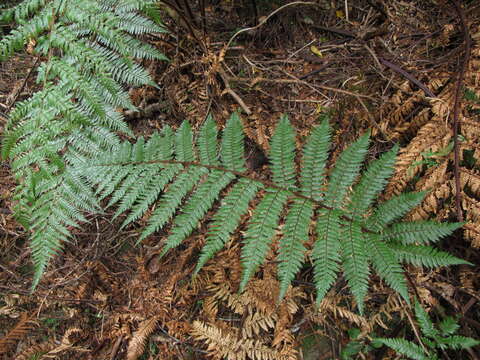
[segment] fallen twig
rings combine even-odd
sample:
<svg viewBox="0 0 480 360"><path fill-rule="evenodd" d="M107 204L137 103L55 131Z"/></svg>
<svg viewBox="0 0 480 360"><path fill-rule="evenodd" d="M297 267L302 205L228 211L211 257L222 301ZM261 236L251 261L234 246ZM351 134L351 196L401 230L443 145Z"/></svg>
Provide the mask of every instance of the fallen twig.
<svg viewBox="0 0 480 360"><path fill-rule="evenodd" d="M110 360L114 360L122 342L123 338L123 336L119 336L116 341L111 351L110 356Z"/></svg>
<svg viewBox="0 0 480 360"><path fill-rule="evenodd" d="M222 69L219 73L225 85L225 90L223 91L231 95L234 99L242 108L246 113L247 115L251 115L252 113L250 109L249 108L235 91L230 87L228 78L226 74L225 74L223 70Z"/></svg>
<svg viewBox="0 0 480 360"><path fill-rule="evenodd" d="M403 76L408 80L419 87L420 89L424 91L427 96L431 98L436 98L435 94L417 79L412 75L403 69L396 65L385 59L380 57L378 59L381 63Z"/></svg>
<svg viewBox="0 0 480 360"><path fill-rule="evenodd" d="M220 59L223 59L226 52L235 38L239 35L244 32L255 30L263 25L273 16L280 11L287 7L298 5L308 5L319 6L319 4L315 2L296 1L288 3L278 8L272 12L267 16L262 18L260 22L256 26L244 28L238 31L231 37L227 43L222 49L220 53Z"/></svg>
<svg viewBox="0 0 480 360"><path fill-rule="evenodd" d="M22 92L25 87L27 82L31 75L33 71L36 67L41 57L37 57L34 63L27 74L20 88L19 88L11 102L8 105L5 112L8 114Z"/></svg>
<svg viewBox="0 0 480 360"><path fill-rule="evenodd" d="M261 82L284 83L296 83L306 85L310 85L310 84L297 78L293 79L270 79L261 77L257 77L253 79L247 78L236 77L231 79L234 81L250 82L250 88ZM315 87L325 90L341 93L352 96L356 97L367 98L371 100L375 100L373 97L366 95L356 93L346 90L315 84Z"/></svg>

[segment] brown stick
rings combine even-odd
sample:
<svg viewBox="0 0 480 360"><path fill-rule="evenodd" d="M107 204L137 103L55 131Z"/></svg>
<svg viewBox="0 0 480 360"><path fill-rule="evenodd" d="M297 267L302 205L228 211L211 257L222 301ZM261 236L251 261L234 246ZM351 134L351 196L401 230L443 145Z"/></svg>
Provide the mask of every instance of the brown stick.
<svg viewBox="0 0 480 360"><path fill-rule="evenodd" d="M206 31L207 27L206 22L206 15L205 0L200 0L200 9L202 25L202 28L204 39L205 42Z"/></svg>
<svg viewBox="0 0 480 360"><path fill-rule="evenodd" d="M417 79L412 75L403 69L396 65L385 59L380 57L378 59L381 63L403 76L408 80L419 87L420 89L424 91L426 95L432 98L436 98L435 94Z"/></svg>
<svg viewBox="0 0 480 360"><path fill-rule="evenodd" d="M256 85L257 83L262 82L284 83L288 84L289 83L295 83L299 84L308 85L312 87L316 87L321 89L331 91L348 95L356 97L366 98L372 100L376 100L370 96L349 91L337 88L335 88L317 84L313 86L307 82L301 80L297 78L291 79L272 79L260 77L257 77L253 79L249 78L235 77L230 80L234 81L250 82L249 86L252 87Z"/></svg>
<svg viewBox="0 0 480 360"><path fill-rule="evenodd" d="M196 18L193 13L188 0L184 0L185 7L187 11L188 15L191 19L195 27L199 27L198 26Z"/></svg>
<svg viewBox="0 0 480 360"><path fill-rule="evenodd" d="M219 70L219 74L223 81L226 89L223 91L231 95L234 99L242 108L246 113L247 115L251 115L253 113L241 98L230 86L229 81L227 76L223 70Z"/></svg>
<svg viewBox="0 0 480 360"><path fill-rule="evenodd" d="M27 75L23 81L22 85L19 89L15 95L14 99L11 102L7 107L5 112L6 112L7 116L8 114L22 92L26 85L28 80L30 77L34 69L36 68L39 61L40 57L38 56L27 74Z"/></svg>
<svg viewBox="0 0 480 360"><path fill-rule="evenodd" d="M122 342L123 338L123 336L119 336L114 344L114 345L111 351L110 356L110 360L114 360Z"/></svg>
<svg viewBox="0 0 480 360"><path fill-rule="evenodd" d="M460 20L462 30L465 44L465 53L459 69L456 84L454 102L453 128L454 138L454 172L456 192L455 197L457 216L458 222L463 222L463 217L461 199L462 193L460 180L459 151L458 136L460 129L459 117L460 107L460 101L462 86L462 84L470 57L471 49L471 40L469 32L465 13L460 3L456 0L450 0L453 4Z"/></svg>

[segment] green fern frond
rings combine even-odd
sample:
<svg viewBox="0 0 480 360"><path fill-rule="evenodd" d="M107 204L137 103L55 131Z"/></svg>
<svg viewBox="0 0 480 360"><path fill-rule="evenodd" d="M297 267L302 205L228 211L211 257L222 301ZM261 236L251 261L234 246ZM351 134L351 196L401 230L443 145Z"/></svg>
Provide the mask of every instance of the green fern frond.
<svg viewBox="0 0 480 360"><path fill-rule="evenodd" d="M164 226L173 216L185 197L208 171L203 168L192 168L177 176L177 177L160 199L160 200L148 223L149 223L140 236L139 242Z"/></svg>
<svg viewBox="0 0 480 360"><path fill-rule="evenodd" d="M441 332L442 336L445 336L452 335L457 332L460 327L460 326L455 318L448 316L447 316L438 324Z"/></svg>
<svg viewBox="0 0 480 360"><path fill-rule="evenodd" d="M328 124L324 122L308 139L303 151L302 167L298 175L295 165L295 134L287 117L282 117L271 141L269 154L272 172L272 182L255 179L245 173L245 164L242 126L238 114L233 114L227 122L220 141L213 119L209 117L201 129L196 142L189 123L185 121L173 135L169 127L163 136L154 135L147 143L142 138L135 144L121 145L93 163L86 164L77 171L86 174L101 174L95 179L85 175L101 196L110 196L110 203L119 203L117 215L130 211L124 225L146 214L150 206L155 207L140 237L140 241L171 222L171 226L161 253L165 254L185 240L214 209L195 273L210 259L227 244L245 218L247 223L241 254L242 274L240 284L241 292L264 261L275 237L279 234L278 267L281 300L302 265L312 222L316 222L315 239L311 256L318 303L322 300L342 271L361 312L364 308L364 299L368 290L370 267L408 302L408 290L401 263L405 262L419 265L432 266L466 263L450 255L421 244L447 235L461 224L437 225L431 223L407 225L394 223L422 200L423 194L405 194L374 207L375 201L392 171L396 148L373 162L349 195L349 188L357 179L368 145L368 133L341 154L330 177L323 177L330 137ZM418 241L412 241L416 229L419 234ZM321 201L325 185L327 189L325 201ZM321 180L315 179L314 173L319 171ZM346 179L342 178L342 171L347 171Z"/></svg>
<svg viewBox="0 0 480 360"><path fill-rule="evenodd" d="M110 6L116 5L116 13L121 13L130 12L136 10L143 10L145 7L158 6L157 0L104 0L102 1Z"/></svg>
<svg viewBox="0 0 480 360"><path fill-rule="evenodd" d="M355 217L362 216L370 207L372 203L383 190L387 183L389 178L393 173L395 161L398 150L398 146L396 146L391 150L384 154L377 160L372 162L361 178L360 182L354 187L349 205L348 206L349 209Z"/></svg>
<svg viewBox="0 0 480 360"><path fill-rule="evenodd" d="M162 256L169 250L177 246L198 226L198 222L202 219L218 197L220 192L236 177L232 174L214 170L208 175L206 180L199 185L197 189L182 208L182 213L175 218L170 236L167 238L166 243L161 253Z"/></svg>
<svg viewBox="0 0 480 360"><path fill-rule="evenodd" d="M147 191L150 187L152 192L156 192L155 187L155 183L159 180L168 183L167 178L171 179L179 170L170 168L163 172L163 168L161 164L156 164L156 166L148 166L140 164L135 165L130 174L122 180L122 184L118 190L114 193L108 205L111 206L119 201L121 202L114 216L115 217L126 211L131 209L134 203L138 204L140 200L154 196ZM136 163L144 162L150 160L152 156L157 159L165 159L169 154L158 153L150 154L149 147L150 149L152 144L157 145L158 151L158 137L154 137L144 146L143 137L135 144L132 150L132 160Z"/></svg>
<svg viewBox="0 0 480 360"><path fill-rule="evenodd" d="M411 210L420 204L424 198L426 194L425 192L413 192L409 193L405 193L394 197L379 205L375 210L373 215L368 218L366 225L373 230L377 231L381 231L384 227L401 218Z"/></svg>
<svg viewBox="0 0 480 360"><path fill-rule="evenodd" d="M333 210L320 210L318 216L316 230L317 237L312 252L312 258L314 265L314 280L317 292L316 302L319 304L326 294L337 278L340 267L341 258L340 241L342 233L341 228L341 212Z"/></svg>
<svg viewBox="0 0 480 360"><path fill-rule="evenodd" d="M309 230L313 214L313 203L305 199L296 199L291 206L286 217L283 231L284 235L280 238L278 258L279 262L278 269L278 276L280 280L280 286L279 299L283 298L289 286L302 266L306 250L303 244L309 237Z"/></svg>
<svg viewBox="0 0 480 360"><path fill-rule="evenodd" d="M23 21L26 19L22 19L18 22L22 25L16 29L14 29L0 40L0 61L3 61L14 54L15 52L23 49L29 38L36 38L49 29L49 25L53 21L55 12L53 3L51 2L46 4L40 12L32 18L27 21Z"/></svg>
<svg viewBox="0 0 480 360"><path fill-rule="evenodd" d="M395 254L382 240L380 236L373 234L367 234L368 241L367 246L373 253L371 257L373 265L377 273L389 286L400 294L408 304L410 302L408 294L408 289L406 280L403 274L403 268L399 263Z"/></svg>
<svg viewBox="0 0 480 360"><path fill-rule="evenodd" d="M467 349L479 345L480 341L476 340L472 338L458 335L454 335L447 338L440 338L436 339L436 343L439 348L457 350L463 349Z"/></svg>
<svg viewBox="0 0 480 360"><path fill-rule="evenodd" d="M230 190L222 202L220 207L213 217L208 232L205 245L202 249L195 271L195 275L199 271L204 264L229 241L231 235L240 224L241 216L247 212L249 203L255 196L262 185L248 179L241 178ZM220 154L223 165L227 168L237 172L241 172L245 170L244 148L243 131L238 113L233 113L227 122L223 134L221 145Z"/></svg>
<svg viewBox="0 0 480 360"><path fill-rule="evenodd" d="M421 331L424 335L428 337L433 338L437 337L439 334L438 330L435 328L434 324L430 318L427 313L423 308L417 300L415 303L415 316L417 320L420 327Z"/></svg>
<svg viewBox="0 0 480 360"><path fill-rule="evenodd" d="M151 33L162 33L167 31L164 28L159 26L154 22L144 17L132 12L129 12L121 15L120 19L119 29L120 29L133 35L141 35Z"/></svg>
<svg viewBox="0 0 480 360"><path fill-rule="evenodd" d="M182 166L178 165L164 165L157 167L149 167L154 171L147 170L137 176L139 181L133 190L136 194L132 200L135 205L126 207L123 203L118 209L116 215L131 208L129 215L124 221L121 227L122 228L141 217L157 199L162 189L182 170ZM154 134L145 148L144 161L151 161L156 159L169 160L173 159L173 135L170 128L166 128L162 137ZM141 191L136 191L137 188Z"/></svg>
<svg viewBox="0 0 480 360"><path fill-rule="evenodd" d="M397 258L400 262L405 262L417 266L422 266L431 268L443 266L466 264L470 265L470 263L461 259L457 258L450 254L427 246L422 246L400 245L394 244L389 247L394 251Z"/></svg>
<svg viewBox="0 0 480 360"><path fill-rule="evenodd" d="M76 175L73 182L72 165L81 167L90 162L100 153L109 153L113 148L126 147L119 144L118 132L133 135L116 108L135 109L122 85L155 85L146 70L134 62L134 58L167 59L161 52L131 36L151 32L164 32L163 28L140 14L141 5L126 1L68 0L25 0L18 5L1 12L0 24L15 21L18 26L0 40L0 60L4 60L25 47L28 42L35 41L33 52L40 61L37 73L37 83L43 84L43 88L29 99L18 104L10 113L3 140L2 157L9 160L19 183L16 193L18 217L22 219L29 218L31 224L23 222L32 232L31 241L35 266L34 287L37 284L51 257L69 237L71 229L84 220L83 211L99 211L90 193L90 186L98 183L90 174ZM131 211L129 221L134 219L153 202L157 188L144 176L142 184L153 192L139 191L125 185L132 171L138 171L139 165L116 172L109 169L101 172L114 183L101 183L97 192L105 197L114 192L120 183L124 186L123 196L118 197L122 209ZM142 174L159 175L149 167ZM152 1L143 1L144 5L152 5ZM166 170L162 175L168 178Z"/></svg>
<svg viewBox="0 0 480 360"><path fill-rule="evenodd" d="M272 175L274 184L287 188L293 188L295 184L296 173L294 160L295 154L295 134L293 128L286 115L282 116L271 140L269 157L270 157Z"/></svg>
<svg viewBox="0 0 480 360"><path fill-rule="evenodd" d="M267 189L264 197L256 207L248 226L245 236L244 243L242 250L241 256L243 271L240 286L240 291L244 290L248 282L253 275L264 260L276 230L278 226L279 218L288 198L288 192L281 190L277 190Z"/></svg>
<svg viewBox="0 0 480 360"><path fill-rule="evenodd" d="M265 196L257 206L247 229L242 252L242 265L244 270L240 284L240 291L243 291L248 281L254 274L259 266L263 263L278 224L281 213L288 199L288 193L281 190L267 189ZM295 136L293 128L290 123L287 116L282 116L272 137L269 151L272 172L272 176L274 184L282 187L291 189L295 187L295 181L296 175L294 159L295 155ZM283 271L282 276L287 274Z"/></svg>
<svg viewBox="0 0 480 360"><path fill-rule="evenodd" d="M219 251L223 248L225 244L229 241L232 234L239 225L241 218L248 210L249 204L254 198L257 193L260 189L260 185L248 179L240 179L232 188L225 197L222 202L221 206L212 218L212 222L209 228L205 245L202 249L195 271L195 274Z"/></svg>
<svg viewBox="0 0 480 360"><path fill-rule="evenodd" d="M447 317L439 323L439 331L419 302L415 300L415 315L421 331L421 335L416 332L417 338L419 334L422 342L422 347L404 339L396 338L385 339L385 338L374 339L374 341L384 344L399 353L407 356L413 359L422 359L435 360L439 358L437 355L439 349L444 351L450 349L455 350L466 349L480 344L480 341L463 336L455 335L459 327L458 323L451 317Z"/></svg>
<svg viewBox="0 0 480 360"><path fill-rule="evenodd" d="M165 244L162 254L179 245L197 226L198 221L200 221L211 207L221 191L236 177L232 174L214 170L207 175L205 180L198 187L183 206L182 212L174 221L172 231ZM198 145L200 156L200 163L207 165L218 165L217 132L216 125L210 115L202 127L198 141ZM179 158L185 161L193 161L193 156L192 150L191 141L191 130L189 126L185 125L179 133L177 137Z"/></svg>
<svg viewBox="0 0 480 360"><path fill-rule="evenodd" d="M180 161L193 161L197 158L194 153L193 136L191 126L187 121L184 121L181 126L177 131L175 137L175 151L177 155L177 159Z"/></svg>
<svg viewBox="0 0 480 360"><path fill-rule="evenodd" d="M199 156L201 164L212 165L219 165L217 143L218 130L212 116L209 115L200 130L200 134L198 140Z"/></svg>
<svg viewBox="0 0 480 360"><path fill-rule="evenodd" d="M222 162L225 167L234 171L241 172L246 171L244 155L244 138L242 125L239 117L237 113L233 113L227 122L224 131L221 146L221 156Z"/></svg>
<svg viewBox="0 0 480 360"><path fill-rule="evenodd" d="M424 221L420 222L403 222L395 224L385 229L383 236L384 240L389 241L394 241L406 245L418 243L427 245L438 241L442 238L447 236L463 226L463 223L438 223L431 221Z"/></svg>
<svg viewBox="0 0 480 360"><path fill-rule="evenodd" d="M75 173L69 169L60 176L49 176L50 181L46 180L47 176L42 176L40 182L36 185L32 195L35 204L27 208L22 207L19 211L26 211L29 218L29 229L32 233L30 245L32 250L32 256L34 263L34 275L32 283L32 288L36 287L52 256L60 250L63 242L67 241L70 236L70 228L78 227L78 223L87 221L83 215L84 211L93 212L99 212L99 207L96 199L90 188L83 183ZM23 187L19 187L16 191L22 191Z"/></svg>
<svg viewBox="0 0 480 360"><path fill-rule="evenodd" d="M351 186L358 175L363 162L366 155L369 142L369 133L366 133L344 151L342 153L336 163L329 178L328 188L325 197L324 201L326 205L338 208L342 206L344 199L349 187Z"/></svg>
<svg viewBox="0 0 480 360"><path fill-rule="evenodd" d="M323 188L325 180L325 169L328 156L328 152L330 147L331 131L327 117L322 122L320 126L314 128L309 136L303 149L302 164L300 179L302 194L315 200L316 201L321 201L323 197Z"/></svg>
<svg viewBox="0 0 480 360"><path fill-rule="evenodd" d="M29 1L25 1L12 8L2 10L0 17L0 23L9 23L14 21L20 23L28 19L32 15L45 6L49 0L31 0Z"/></svg>
<svg viewBox="0 0 480 360"><path fill-rule="evenodd" d="M349 224L343 224L344 226L341 236L341 241L342 259L345 277L349 285L350 289L356 300L360 313L363 314L364 299L368 291L369 269L369 257L367 250L369 245L365 236L362 232L362 228L357 224L352 222Z"/></svg>
<svg viewBox="0 0 480 360"><path fill-rule="evenodd" d="M419 360L430 360L429 355L424 352L422 348L414 343L404 339L395 338L389 339L391 338L378 338L375 340L391 348L400 354L407 356L412 359Z"/></svg>

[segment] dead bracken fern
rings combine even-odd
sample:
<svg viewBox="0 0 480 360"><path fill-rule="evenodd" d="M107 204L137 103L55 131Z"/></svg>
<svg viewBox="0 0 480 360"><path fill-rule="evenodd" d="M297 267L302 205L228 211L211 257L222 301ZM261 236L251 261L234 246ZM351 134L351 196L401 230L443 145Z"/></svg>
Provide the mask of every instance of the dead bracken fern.
<svg viewBox="0 0 480 360"><path fill-rule="evenodd" d="M453 170L453 138L450 124L452 116L454 83L443 77L432 80L430 84L443 85L437 99L430 101L430 106L417 116L422 116L422 124L425 113L429 115L428 121L422 125L408 145L400 150L395 169L395 173L387 187L387 198L400 193L409 188L413 188L417 191L429 191L422 203L408 214L411 220L419 220L426 219L434 215L441 221L452 217L456 191ZM475 85L479 80L478 72L480 68L480 46L473 50L469 68L465 78L466 91L462 100L465 104L463 111L459 118L461 126L460 149L460 175L462 207L467 224L464 226L466 238L471 241L473 247L480 247L480 175L480 128L478 122L478 117L480 106L480 94ZM406 124L410 127L417 122L415 115L412 121L405 120L400 124ZM417 95L412 95L410 99L417 99ZM412 100L408 100L403 104L407 104Z"/></svg>
<svg viewBox="0 0 480 360"><path fill-rule="evenodd" d="M236 332L222 329L214 325L205 323L200 321L194 321L193 326L192 334L197 340L204 341L207 345L207 350L214 359L243 360L249 359L266 360L293 360L297 359L295 355L288 351L276 350L264 345L261 341L242 338L237 336Z"/></svg>
<svg viewBox="0 0 480 360"><path fill-rule="evenodd" d="M16 355L15 360L27 360L36 359L38 360L45 359L44 355L45 355L52 350L56 348L56 343L52 340L48 340L41 343L32 346L24 350L20 354Z"/></svg>
<svg viewBox="0 0 480 360"><path fill-rule="evenodd" d="M36 324L27 313L23 313L15 327L10 330L4 337L0 338L0 354L4 354L8 352L12 346L13 346L19 341L26 337L26 336L36 325Z"/></svg>
<svg viewBox="0 0 480 360"><path fill-rule="evenodd" d="M428 99L429 106L421 105L419 93L411 91L408 84L392 98L391 104L385 107L383 116L384 120L380 127L385 131L393 132L393 139L404 135L408 138L414 134L408 145L400 149L395 168L395 172L387 187L386 196L388 198L409 189L428 192L421 204L411 211L408 217L412 220L420 220L429 218L433 215L439 220L451 219L454 212L456 191L453 169L453 137L451 129L455 84L448 74L440 73L426 84L431 89L437 92L437 99ZM470 240L473 247L480 247L480 145L480 125L479 121L480 107L480 92L478 88L480 68L480 46L476 44L472 50L469 66L464 79L465 90L462 100L463 108L459 118L461 129L459 140L460 156L460 178L463 215L467 222L464 228L465 239ZM419 105L416 110L414 103ZM411 94L406 96L406 92Z"/></svg>
<svg viewBox="0 0 480 360"><path fill-rule="evenodd" d="M159 320L159 317L155 316L140 323L138 330L133 333L128 346L127 355L127 360L136 360L142 355L145 350L145 344L148 338L155 329Z"/></svg>
<svg viewBox="0 0 480 360"><path fill-rule="evenodd" d="M300 311L300 301L306 297L303 291L298 287L290 287L283 302L277 304L278 292L278 281L275 276L275 266L270 264L265 267L263 279L253 279L242 295L237 292L241 274L240 261L230 261L238 258L238 246L234 246L222 252L218 262L207 265L201 277L208 277L207 289L208 295L204 300L202 310L203 330L210 329L210 337L214 331L230 335L236 342L230 344L233 352L234 347L243 348L247 358L255 360L265 358L273 354L294 359L298 354L298 345L292 332L294 325L294 316ZM207 344L214 344L216 339L205 340L206 334L199 331L202 327L198 325L189 332L197 340ZM215 358L221 358L225 355L229 359L235 359L232 354L227 355L221 350L217 350L213 345L207 350ZM254 352L246 349L252 346L263 350ZM249 351L254 357L248 355Z"/></svg>

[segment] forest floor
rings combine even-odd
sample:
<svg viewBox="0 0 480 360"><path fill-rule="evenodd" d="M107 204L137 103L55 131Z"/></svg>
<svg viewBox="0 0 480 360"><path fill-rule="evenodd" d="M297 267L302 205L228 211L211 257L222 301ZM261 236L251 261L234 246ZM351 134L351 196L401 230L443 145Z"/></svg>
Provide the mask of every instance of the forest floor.
<svg viewBox="0 0 480 360"><path fill-rule="evenodd" d="M429 190L424 202L407 216L411 219L436 219L440 221L466 221L464 228L442 242L439 247L475 265L429 270L408 267L409 285L435 320L445 315L459 316L460 334L480 339L480 2L467 0L461 9L452 1L388 1L376 0L303 2L246 0L207 3L203 22L199 5L180 5L181 17L163 19L170 33L151 36L145 39L168 55L170 62L144 63L160 86L130 89L132 99L143 111L125 115L137 134L147 135L167 124L176 127L187 118L196 130L210 112L221 128L232 111L241 111L250 150L247 155L253 171L262 172L272 130L282 114L288 114L299 135L298 146L322 116L329 116L334 130L333 159L350 143L369 128L372 132L372 144L368 157L372 160L396 143L402 147L396 169L383 197L387 199L406 190ZM194 281L191 276L204 233L202 227L182 247L159 259L157 246L163 234L159 232L135 247L144 219L120 232L121 219L112 221L110 216L92 216L52 262L36 291L30 294L32 272L28 236L12 215L15 181L5 161L0 166L0 343L10 335L13 340L2 343L8 350L0 358L7 359L204 359L208 358L249 359L337 359L350 341L361 354L343 358L395 359L393 351L368 348L371 335L412 337L411 327L412 311L379 278L372 278L365 316L354 313L352 298L341 279L318 308L315 304L310 269L299 275L283 303L275 304L278 290L274 264L265 265L262 278L253 279L245 294L237 294L240 244L233 242L210 262ZM25 99L35 90L34 75L28 76L35 60L26 53L0 65L0 124L15 101ZM449 359L479 359L479 349L442 354ZM458 142L454 142L454 124L458 125ZM354 333L358 342L351 342Z"/></svg>

